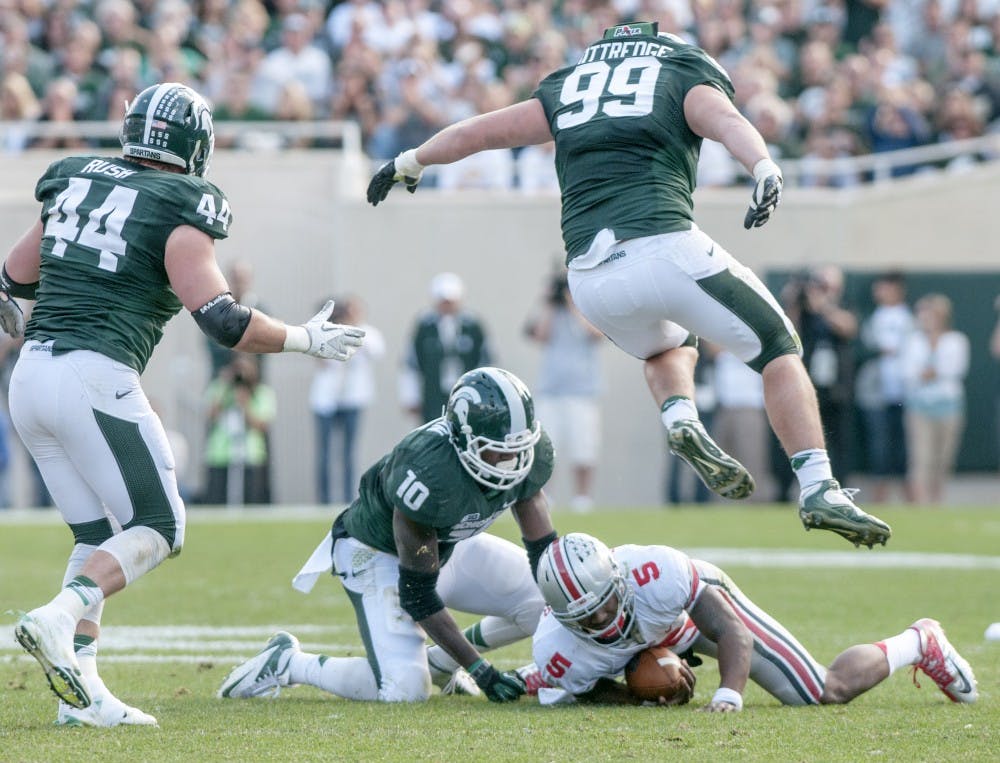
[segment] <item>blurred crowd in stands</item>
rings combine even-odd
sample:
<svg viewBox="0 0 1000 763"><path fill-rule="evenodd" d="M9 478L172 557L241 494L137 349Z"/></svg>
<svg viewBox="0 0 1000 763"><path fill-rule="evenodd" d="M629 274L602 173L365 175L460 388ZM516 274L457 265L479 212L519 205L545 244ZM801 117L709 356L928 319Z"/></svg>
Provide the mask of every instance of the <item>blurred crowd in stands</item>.
<svg viewBox="0 0 1000 763"><path fill-rule="evenodd" d="M571 62L609 26L623 20L658 20L661 28L703 46L732 75L739 107L764 134L777 158L830 159L980 136L1000 124L1000 0L381 0L271 0L0 0L0 119L7 121L119 120L127 100L153 81L183 81L207 95L219 120L355 120L360 126L365 150L375 159L386 159L418 143L447 123L529 97L542 76ZM553 180L545 150L492 157L440 184L543 188ZM701 184L727 185L739 179L738 168L711 146L704 151ZM72 148L86 140L35 137L7 130L5 151L36 145ZM851 171L805 177L805 184L843 186L865 180ZM958 168L985 157L973 153L950 161Z"/></svg>

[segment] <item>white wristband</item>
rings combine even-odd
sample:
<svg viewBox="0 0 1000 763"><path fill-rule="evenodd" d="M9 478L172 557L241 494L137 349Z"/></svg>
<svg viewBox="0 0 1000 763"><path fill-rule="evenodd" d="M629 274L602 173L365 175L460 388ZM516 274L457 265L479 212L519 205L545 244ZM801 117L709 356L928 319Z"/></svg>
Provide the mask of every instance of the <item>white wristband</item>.
<svg viewBox="0 0 1000 763"><path fill-rule="evenodd" d="M416 149L410 149L399 154L394 161L394 167L399 174L409 177L419 177L425 167L416 160Z"/></svg>
<svg viewBox="0 0 1000 763"><path fill-rule="evenodd" d="M758 161L754 166L752 172L755 182L759 182L768 176L775 175L782 177L781 171L777 164L769 158L765 158Z"/></svg>
<svg viewBox="0 0 1000 763"><path fill-rule="evenodd" d="M309 334L305 327L288 325L286 328L286 335L283 346L283 352L298 352L303 353L307 351L311 345Z"/></svg>
<svg viewBox="0 0 1000 763"><path fill-rule="evenodd" d="M712 704L722 702L730 704L734 706L739 710L743 708L743 703L741 694L735 690L725 687L721 687L715 691L712 700Z"/></svg>

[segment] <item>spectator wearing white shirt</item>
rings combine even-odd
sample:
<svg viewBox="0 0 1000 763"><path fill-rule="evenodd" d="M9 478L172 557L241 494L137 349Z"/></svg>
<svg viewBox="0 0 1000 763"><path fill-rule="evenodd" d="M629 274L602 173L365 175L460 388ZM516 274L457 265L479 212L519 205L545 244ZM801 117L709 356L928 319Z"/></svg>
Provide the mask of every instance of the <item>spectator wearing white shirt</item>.
<svg viewBox="0 0 1000 763"><path fill-rule="evenodd" d="M320 504L330 504L335 497L346 504L351 502L357 494L356 473L356 449L363 412L374 401L376 389L374 369L375 363L385 354L385 342L380 330L364 322L364 308L358 297L348 296L337 301L329 320L348 320L365 330L365 343L348 363L331 360L320 360L310 388L309 403L316 425L317 443L316 462L317 499Z"/></svg>
<svg viewBox="0 0 1000 763"><path fill-rule="evenodd" d="M900 356L904 344L915 327L913 314L906 300L906 286L903 274L897 270L879 276L872 284L872 294L877 307L862 325L861 340L865 348L875 355L861 367L856 381L857 401L863 412L870 471L874 478L873 502L884 503L889 497L893 481L902 481L906 473L907 460L903 419L904 382Z"/></svg>
<svg viewBox="0 0 1000 763"><path fill-rule="evenodd" d="M916 302L915 311L918 330L911 334L904 345L901 356L905 389L905 420L908 455L908 480L913 500L918 503L941 503L944 487L954 468L955 459L964 426L965 402L964 381L969 365L969 340L965 334L951 328L952 304L949 298L941 294L928 294Z"/></svg>
<svg viewBox="0 0 1000 763"><path fill-rule="evenodd" d="M301 82L315 108L321 111L327 108L331 91L332 65L329 55L313 43L314 30L308 17L298 12L285 17L282 23L281 46L269 53L261 63L255 77L253 89L253 100L256 105L272 113L276 110L282 86L293 79Z"/></svg>

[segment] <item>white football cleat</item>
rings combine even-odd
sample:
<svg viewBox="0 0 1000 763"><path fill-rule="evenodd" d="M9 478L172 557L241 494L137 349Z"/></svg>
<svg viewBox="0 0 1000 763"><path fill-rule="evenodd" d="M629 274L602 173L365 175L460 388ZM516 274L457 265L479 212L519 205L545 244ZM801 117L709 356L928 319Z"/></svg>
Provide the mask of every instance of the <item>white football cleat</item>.
<svg viewBox="0 0 1000 763"><path fill-rule="evenodd" d="M460 667L456 670L440 688L441 695L458 695L479 696L481 691L476 683L466 670Z"/></svg>
<svg viewBox="0 0 1000 763"><path fill-rule="evenodd" d="M151 715L128 705L112 695L95 696L90 706L83 709L77 708L60 701L55 725L74 727L82 726L97 727L112 727L124 725L158 726L157 719Z"/></svg>
<svg viewBox="0 0 1000 763"><path fill-rule="evenodd" d="M296 637L284 631L280 631L273 635L260 653L233 669L224 681L216 695L220 698L249 698L262 696L277 697L281 687L289 685L288 676L290 660L293 654L300 651L300 644Z"/></svg>
<svg viewBox="0 0 1000 763"><path fill-rule="evenodd" d="M942 692L954 702L971 703L976 702L978 698L977 682L969 663L961 657L948 640L939 622L929 618L922 618L911 626L917 633L920 639L921 659L914 667L914 680L916 684L916 668L918 668L935 682Z"/></svg>
<svg viewBox="0 0 1000 763"><path fill-rule="evenodd" d="M91 697L84 680L73 647L73 639L77 623L69 613L48 604L21 615L14 630L16 640L41 665L52 690L61 700L76 708L87 708L91 703Z"/></svg>

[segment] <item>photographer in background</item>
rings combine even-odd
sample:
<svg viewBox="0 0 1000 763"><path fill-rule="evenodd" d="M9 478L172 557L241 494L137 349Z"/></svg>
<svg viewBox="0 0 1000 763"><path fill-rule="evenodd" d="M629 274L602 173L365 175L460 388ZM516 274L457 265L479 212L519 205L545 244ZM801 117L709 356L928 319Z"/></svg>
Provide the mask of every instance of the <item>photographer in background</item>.
<svg viewBox="0 0 1000 763"><path fill-rule="evenodd" d="M207 420L209 428L205 452L207 480L202 503L235 505L271 503L268 449L268 433L276 414L276 396L273 389L260 381L258 363L253 355L237 352L232 360L209 385L206 391Z"/></svg>
<svg viewBox="0 0 1000 763"><path fill-rule="evenodd" d="M854 312L842 306L844 279L842 270L833 264L814 267L790 280L781 295L786 312L799 333L803 353L802 358L816 392L834 478L843 483L851 467L851 450L854 374L852 343L858 333L858 319ZM786 499L794 477L784 455L774 460L779 500Z"/></svg>
<svg viewBox="0 0 1000 763"><path fill-rule="evenodd" d="M570 295L565 272L561 267L548 279L539 308L524 328L526 335L541 345L542 355L539 376L536 382L536 414L551 436L561 462L572 466L573 496L570 500L570 509L579 512L589 511L593 505L592 490L593 474L600 446L600 375L598 347L604 335L589 323L577 310Z"/></svg>

